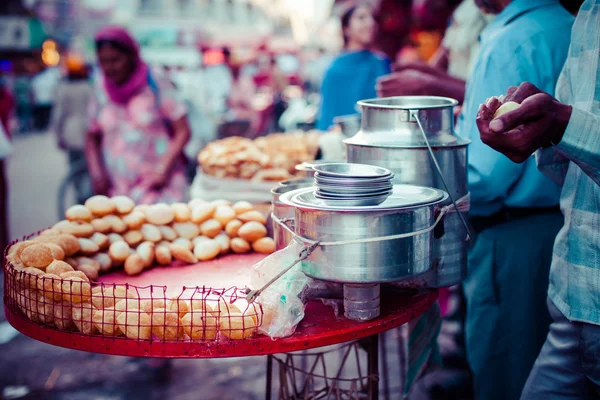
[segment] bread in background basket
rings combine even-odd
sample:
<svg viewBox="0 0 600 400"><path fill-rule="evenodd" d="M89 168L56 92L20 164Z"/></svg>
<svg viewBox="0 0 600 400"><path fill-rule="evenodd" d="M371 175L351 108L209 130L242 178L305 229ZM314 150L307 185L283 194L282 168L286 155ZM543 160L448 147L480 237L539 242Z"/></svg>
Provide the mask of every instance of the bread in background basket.
<svg viewBox="0 0 600 400"><path fill-rule="evenodd" d="M232 137L210 143L199 154L198 161L204 174L218 178L228 178L250 180L257 182L278 182L292 178L296 173L295 166L303 162L315 160L319 147L319 133L312 131L307 133L301 132L296 133L274 134L252 140L240 137Z"/></svg>

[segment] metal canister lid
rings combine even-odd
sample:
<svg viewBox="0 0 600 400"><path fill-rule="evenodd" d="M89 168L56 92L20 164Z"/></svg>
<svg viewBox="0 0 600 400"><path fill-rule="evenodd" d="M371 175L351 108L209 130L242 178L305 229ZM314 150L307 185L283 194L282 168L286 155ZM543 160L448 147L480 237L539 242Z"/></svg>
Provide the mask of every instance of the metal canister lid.
<svg viewBox="0 0 600 400"><path fill-rule="evenodd" d="M364 212L389 211L410 208L438 203L444 200L448 197L447 193L441 190L433 188L411 185L394 185L393 192L383 203L372 206L336 206L316 197L315 194L316 187L304 188L288 192L282 195L279 199L285 204L305 210L326 211L347 211Z"/></svg>

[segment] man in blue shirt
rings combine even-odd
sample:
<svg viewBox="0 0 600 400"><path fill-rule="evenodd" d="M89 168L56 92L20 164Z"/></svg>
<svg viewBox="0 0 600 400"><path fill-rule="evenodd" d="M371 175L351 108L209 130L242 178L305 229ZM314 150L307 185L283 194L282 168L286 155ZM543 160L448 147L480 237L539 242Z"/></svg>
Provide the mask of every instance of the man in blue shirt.
<svg viewBox="0 0 600 400"><path fill-rule="evenodd" d="M469 255L468 276L463 285L467 304L466 333L467 358L473 372L475 399L517 399L546 337L551 320L545 305L553 242L564 221L558 207L560 188L537 170L534 157L519 165L481 142L476 122L479 106L491 97L505 92L507 88L528 81L552 93L567 56L570 39L569 35L574 19L556 0L476 0L479 7L498 16L481 34L481 49L473 72L468 81L463 111L457 129L459 133L472 141L469 148L468 179L471 201L470 219L477 236Z"/></svg>

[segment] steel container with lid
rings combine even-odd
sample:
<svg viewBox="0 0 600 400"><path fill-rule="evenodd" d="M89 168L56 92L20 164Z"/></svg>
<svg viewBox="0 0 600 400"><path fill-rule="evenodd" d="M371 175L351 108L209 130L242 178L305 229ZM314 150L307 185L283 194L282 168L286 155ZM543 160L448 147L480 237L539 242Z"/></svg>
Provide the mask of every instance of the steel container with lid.
<svg viewBox="0 0 600 400"><path fill-rule="evenodd" d="M362 110L361 130L354 136L344 141L346 145L348 162L374 165L390 169L395 175L394 184L407 184L431 187L445 190L442 180L432 160L417 121L417 116L422 125L428 141L439 164L450 193L455 200L462 198L467 194L467 145L471 142L458 136L454 131L454 107L458 104L457 100L442 97L420 96L405 96L365 100L358 103ZM457 212L444 217L444 235L433 243L433 268L419 280L418 286L441 287L457 284L463 279L466 273L467 253L467 233Z"/></svg>
<svg viewBox="0 0 600 400"><path fill-rule="evenodd" d="M393 192L384 203L374 206L351 207L333 205L315 196L315 187L299 189L280 195L280 202L294 208L294 232L301 237L325 243L332 242L364 240L420 231L434 225L437 207L447 201L448 194L438 189L406 185L396 185ZM302 264L303 272L313 278L328 281L353 284L365 284L400 281L424 274L431 268L433 235L433 230L408 237L389 240L365 242L337 245L325 245L317 247Z"/></svg>

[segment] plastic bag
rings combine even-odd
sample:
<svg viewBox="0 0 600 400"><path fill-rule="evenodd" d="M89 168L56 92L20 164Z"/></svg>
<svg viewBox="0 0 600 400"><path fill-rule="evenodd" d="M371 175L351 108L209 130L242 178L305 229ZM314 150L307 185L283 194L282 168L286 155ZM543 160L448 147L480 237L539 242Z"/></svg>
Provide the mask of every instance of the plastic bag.
<svg viewBox="0 0 600 400"><path fill-rule="evenodd" d="M302 295L312 280L301 271L301 263L299 263L261 293L257 300L261 304L263 311L263 317L259 332L268 336L273 339L292 335L298 324L304 317L305 305L302 299ZM289 267L298 257L304 245L293 239L287 247L273 254L254 265L250 283L250 287L255 290L262 287L285 268Z"/></svg>

